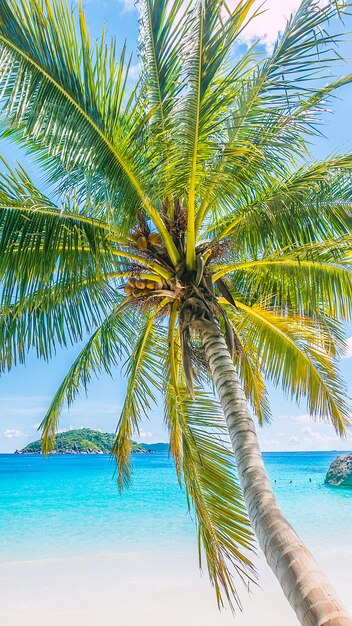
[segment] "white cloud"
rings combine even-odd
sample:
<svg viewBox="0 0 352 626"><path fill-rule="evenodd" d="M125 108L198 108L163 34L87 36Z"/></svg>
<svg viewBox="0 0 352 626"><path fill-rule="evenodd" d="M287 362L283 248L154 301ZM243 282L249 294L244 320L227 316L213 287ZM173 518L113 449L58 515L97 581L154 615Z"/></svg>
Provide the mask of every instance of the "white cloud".
<svg viewBox="0 0 352 626"><path fill-rule="evenodd" d="M320 432L314 431L311 426L307 426L301 429L301 434L305 435L304 442L314 442L322 445L325 447L329 444L334 442L336 438L327 434L323 434Z"/></svg>
<svg viewBox="0 0 352 626"><path fill-rule="evenodd" d="M130 80L131 79L136 79L139 77L141 70L141 65L140 63L136 63L136 64L130 66L128 74Z"/></svg>
<svg viewBox="0 0 352 626"><path fill-rule="evenodd" d="M136 0L118 0L119 4L121 4L124 12L130 12L136 9Z"/></svg>
<svg viewBox="0 0 352 626"><path fill-rule="evenodd" d="M18 429L6 429L3 433L3 437L7 439L10 439L24 437L27 435L26 432L22 431Z"/></svg>
<svg viewBox="0 0 352 626"><path fill-rule="evenodd" d="M254 6L254 10L258 11L258 15L250 21L242 36L243 40L248 43L258 39L268 48L271 48L276 40L279 33L283 31L289 18L297 9L301 3L301 0L268 0L263 4L262 0L257 0ZM231 9L235 8L238 4L238 0L230 0L229 5Z"/></svg>
<svg viewBox="0 0 352 626"><path fill-rule="evenodd" d="M308 414L303 414L301 415L296 415L289 418L295 422L306 423L310 423L312 419L312 417Z"/></svg>
<svg viewBox="0 0 352 626"><path fill-rule="evenodd" d="M332 424L326 423L319 421L314 421L308 414L286 415L288 414L275 417L272 422L263 429L259 430L259 437L263 451L283 451L287 450L304 451L315 450L319 451L326 450L348 450L352 449L352 435L345 438L341 438L336 434Z"/></svg>
<svg viewBox="0 0 352 626"><path fill-rule="evenodd" d="M294 446L298 445L300 444L300 440L296 437L294 436L289 439L289 445Z"/></svg>
<svg viewBox="0 0 352 626"><path fill-rule="evenodd" d="M142 431L144 430L140 431L138 436L137 439L142 440L149 440L153 437L153 433L148 431Z"/></svg>

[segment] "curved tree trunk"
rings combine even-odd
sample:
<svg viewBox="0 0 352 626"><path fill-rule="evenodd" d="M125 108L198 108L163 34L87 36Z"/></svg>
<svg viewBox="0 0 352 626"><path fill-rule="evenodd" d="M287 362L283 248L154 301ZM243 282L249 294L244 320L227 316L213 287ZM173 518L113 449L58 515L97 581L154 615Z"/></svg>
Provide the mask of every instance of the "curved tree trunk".
<svg viewBox="0 0 352 626"><path fill-rule="evenodd" d="M300 623L304 626L352 626L352 620L347 613L327 579L306 547L283 515L277 503L265 470L254 424L247 405L246 399L223 336L217 324L209 322L196 324L200 329L206 356L224 413L235 455L239 477L250 519L260 545L268 563L278 580Z"/></svg>

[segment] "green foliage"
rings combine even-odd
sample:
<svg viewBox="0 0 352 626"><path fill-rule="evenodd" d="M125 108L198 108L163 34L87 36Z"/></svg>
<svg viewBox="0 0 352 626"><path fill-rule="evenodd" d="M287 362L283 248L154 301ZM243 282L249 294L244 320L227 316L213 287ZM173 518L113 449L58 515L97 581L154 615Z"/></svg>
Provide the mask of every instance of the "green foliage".
<svg viewBox="0 0 352 626"><path fill-rule="evenodd" d="M58 454L72 451L76 453L95 452L99 452L110 455L114 440L114 434L110 433L104 433L100 431L86 428L75 429L60 433L56 437L53 451ZM41 453L41 440L39 439L25 446L20 453ZM132 442L131 452L143 452L149 449L145 446Z"/></svg>
<svg viewBox="0 0 352 626"><path fill-rule="evenodd" d="M338 53L335 46L343 36L333 31L349 4L341 0L321 4L316 0L304 0L269 54L256 44L242 53L242 32L255 16L253 0L241 0L232 12L224 0L175 0L140 0L140 78L132 85L127 49L107 40L105 28L97 44L91 42L81 2L74 11L66 0L2 0L0 4L0 99L2 135L22 146L39 165L53 199L38 190L21 166L12 170L3 162L0 183L0 371L8 370L34 350L38 357L50 360L57 348L88 339L61 384L42 423L44 452L52 450L63 403L70 405L95 375L123 370L127 379L126 397L111 450L117 461L120 488L130 481L131 438L161 392L165 398L165 418L170 434L170 451L198 522L200 555L203 550L220 605L224 598L239 603L234 570L242 577L254 575L247 556L252 548L252 535L226 442L220 408L209 391L209 373L199 338L199 320L216 318L224 330L244 390L261 425L270 418L266 386L268 379L299 401L305 400L313 417L330 421L341 435L351 423L336 362L346 346L339 322L351 319L351 220L352 158L350 153L313 163L308 151L327 106L338 88L351 82L352 75L330 78ZM190 397L186 385L194 377L194 397Z"/></svg>
<svg viewBox="0 0 352 626"><path fill-rule="evenodd" d="M45 453L53 449L60 414L64 401L70 406L82 387L86 389L93 375L97 375L102 372L111 375L114 367L126 352L126 339L132 340L135 335L132 316L122 315L126 304L122 302L102 323L95 331L77 357L55 395L41 425L43 436L42 448Z"/></svg>
<svg viewBox="0 0 352 626"><path fill-rule="evenodd" d="M303 396L308 398L309 409L312 416L331 421L339 434L343 435L350 422L349 410L345 400L346 390L333 363L336 346L342 339L341 329L329 326L328 321L321 322L305 318L282 316L273 309L256 304L250 307L240 301L236 301L237 310L228 311L243 345L248 346L248 354L252 350L258 360L259 369L265 376L276 384L280 383L284 390L299 402Z"/></svg>
<svg viewBox="0 0 352 626"><path fill-rule="evenodd" d="M154 389L160 390L160 360L156 352L156 346L158 342L158 331L155 325L155 316L153 315L137 326L134 340L130 347L131 349L126 367L126 375L128 379L126 394L117 429L117 434L112 451L116 457L118 470L118 484L120 489L129 484L131 476L129 457L131 450L131 440L133 432L138 432L139 422L143 416L147 416L152 404L156 403Z"/></svg>

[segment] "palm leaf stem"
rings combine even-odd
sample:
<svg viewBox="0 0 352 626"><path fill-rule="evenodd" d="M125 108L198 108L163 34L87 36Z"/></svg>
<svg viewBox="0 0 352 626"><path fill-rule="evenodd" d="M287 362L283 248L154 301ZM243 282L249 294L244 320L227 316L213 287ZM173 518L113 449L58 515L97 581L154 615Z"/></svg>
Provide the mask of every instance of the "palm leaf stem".
<svg viewBox="0 0 352 626"><path fill-rule="evenodd" d="M322 267L328 270L331 268L336 269L340 267L344 272L352 272L352 267L347 267L346 265L340 266L337 262L337 264L328 263L317 260L286 259L264 259L235 264L224 266L213 274L212 279L214 283L222 277L236 271L249 269L260 266L262 267L269 266L285 266L289 267L316 268Z"/></svg>

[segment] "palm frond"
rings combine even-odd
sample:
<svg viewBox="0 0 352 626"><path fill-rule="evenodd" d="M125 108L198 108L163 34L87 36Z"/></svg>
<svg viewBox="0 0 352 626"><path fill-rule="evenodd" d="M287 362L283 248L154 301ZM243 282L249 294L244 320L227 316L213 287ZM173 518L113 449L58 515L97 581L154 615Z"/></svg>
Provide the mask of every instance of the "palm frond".
<svg viewBox="0 0 352 626"><path fill-rule="evenodd" d="M20 299L9 306L7 290L2 293L2 304L0 308L0 371L8 370L19 363L25 363L28 354L33 349L38 357L48 361L55 355L58 346L67 347L85 339L87 333L91 333L102 321L116 305L120 299L112 285L104 284L103 280L89 273L83 278L83 272L80 286L72 274L68 275L65 280L54 280L45 285L35 284L26 285L26 295L21 294Z"/></svg>
<svg viewBox="0 0 352 626"><path fill-rule="evenodd" d="M179 419L179 410L178 406L179 398L179 385L180 351L179 330L176 325L178 313L177 302L174 302L172 308L169 321L168 344L168 349L166 352L166 381L164 393L165 395L165 422L168 428L169 434L169 442L170 452L174 459L178 479L180 484L182 475L183 459L182 428ZM167 389L168 385L171 385L171 389ZM170 393L172 388L175 391Z"/></svg>
<svg viewBox="0 0 352 626"><path fill-rule="evenodd" d="M338 54L334 47L339 41L340 35L330 35L325 27L333 17L343 14L346 2L330 2L318 8L316 0L303 0L295 15L290 19L284 32L278 39L271 56L253 67L252 76L247 76L241 91L235 99L230 119L227 124L227 139L223 141L221 154L214 159L208 186L204 191L202 205L197 219L199 228L210 208L217 212L221 203L227 205L242 189L255 186L263 169L279 172L283 163L290 163L307 151L305 138L314 132L319 123L322 101L339 87L351 80L350 76L319 88L315 86L319 79L325 81L329 66L338 60Z"/></svg>
<svg viewBox="0 0 352 626"><path fill-rule="evenodd" d="M187 82L187 91L180 107L181 129L186 167L185 172L188 179L184 182L187 189L187 243L186 258L188 267L193 269L195 264L195 225L197 190L200 174L204 167L204 163L212 149L209 138L216 133L217 128L223 120L230 99L227 85L234 79L234 71L226 72L224 66L230 50L243 26L254 0L240 1L235 11L224 19L222 12L227 3L216 0L209 0L205 2L197 2L195 7L189 18L189 36L184 69Z"/></svg>
<svg viewBox="0 0 352 626"><path fill-rule="evenodd" d="M115 42L108 49L103 32L100 46L92 49L83 11L79 5L79 33L76 27L74 15L70 11L66 0L56 0L53 7L44 0L3 0L0 9L0 97L3 103L2 110L9 127L21 130L24 145L27 136L46 148L49 154L60 155L61 161L67 171L73 171L75 186L79 176L90 174L92 181L102 189L105 185L111 194L124 197L125 219L132 208L132 216L142 206L160 231L173 261L177 263L178 253L158 212L149 199L142 173L146 168L141 165L141 151L134 149L146 117L135 102L125 101L128 74L125 68L125 49L121 54L119 61L115 62Z"/></svg>
<svg viewBox="0 0 352 626"><path fill-rule="evenodd" d="M351 422L346 400L346 391L341 381L334 362L334 348L331 335L324 324L297 316L281 316L272 309L257 305L250 306L236 298L236 309L225 302L223 303L244 347L249 341L250 351L254 349L260 367L266 378L279 385L298 402L303 398L307 401L310 413L314 417L331 422L339 435L344 435Z"/></svg>
<svg viewBox="0 0 352 626"><path fill-rule="evenodd" d="M348 234L351 224L350 185L352 158L351 153L302 166L294 171L282 168L280 175L273 175L269 172L263 172L260 182L240 195L237 201L238 206L210 227L209 232L216 232L218 240L228 237L238 241L245 241L248 252L255 255L261 249L266 249L270 246L282 248L293 243L302 244L321 239Z"/></svg>
<svg viewBox="0 0 352 626"><path fill-rule="evenodd" d="M261 426L271 421L272 415L269 404L267 391L265 381L262 374L260 366L256 357L256 350L250 351L250 347L247 342L235 361L240 379L246 396L258 421Z"/></svg>
<svg viewBox="0 0 352 626"><path fill-rule="evenodd" d="M182 362L179 330L176 326L177 309L175 304L170 318L169 335L169 350L166 354L164 378L165 419L170 435L170 451L174 456L178 478L181 484L183 479L190 509L195 511L198 526L200 566L203 548L211 581L215 588L219 606L223 604L225 596L232 607L233 600L240 606L235 580L229 568L231 564L242 579L251 578L255 575L249 559L250 553L253 549L252 534L239 487L235 476L230 449L226 440L226 426L218 403L207 393L196 387L193 400L189 395L182 370Z"/></svg>
<svg viewBox="0 0 352 626"><path fill-rule="evenodd" d="M75 360L56 393L46 414L40 426L42 433L42 448L44 453L50 452L54 446L55 435L57 431L59 417L64 401L70 406L78 394L81 388L86 389L92 377L104 372L112 375L113 371L126 351L127 344L134 336L134 318L125 310L129 305L129 300L124 298L111 314L107 316L88 341Z"/></svg>
<svg viewBox="0 0 352 626"><path fill-rule="evenodd" d="M229 262L216 269L213 277L214 282L224 275L228 276L234 291L246 293L248 298L254 301L267 298L267 294L272 294L271 301L284 312L287 307L301 315L316 316L323 314L335 319L350 320L352 313L350 295L352 291L352 238L348 237L330 240L304 246L291 246L279 252L256 259L232 264Z"/></svg>
<svg viewBox="0 0 352 626"><path fill-rule="evenodd" d="M177 0L171 4L166 0L144 0L139 4L140 12L140 26L139 49L141 60L141 79L145 110L150 119L149 132L153 133L153 146L159 157L155 160L156 168L154 174L155 184L159 191L159 197L165 198L169 214L172 218L173 206L172 198L168 197L169 188L167 181L171 173L172 163L170 150L178 95L182 87L181 73L182 69L182 56L181 52L184 38L186 37L188 9L183 0Z"/></svg>
<svg viewBox="0 0 352 626"><path fill-rule="evenodd" d="M0 173L0 275L2 283L1 302L4 307L35 291L40 287L62 279L66 281L69 273L72 281L80 282L89 275L98 278L113 267L112 258L108 251L113 244L113 239L120 240L118 229L110 228L107 223L98 218L94 207L89 204L85 207L78 206L74 199L67 199L60 208L55 205L37 189L23 168L19 167L16 171L9 169Z"/></svg>
<svg viewBox="0 0 352 626"><path fill-rule="evenodd" d="M112 455L116 458L118 474L118 485L120 490L129 485L131 478L130 455L132 447L132 436L134 432L138 432L139 423L143 416L147 416L152 404L156 402L155 392L162 389L160 366L160 356L156 348L161 339L160 331L155 319L157 312L167 305L168 301L163 301L155 312L149 315L146 319L142 319L140 323L135 330L135 336L125 370L125 374L128 381L124 404L122 409L117 428L117 434L112 450Z"/></svg>
<svg viewBox="0 0 352 626"><path fill-rule="evenodd" d="M210 579L215 588L218 603L221 607L225 597L233 609L233 602L240 606L236 582L231 571L232 567L243 581L253 580L255 575L250 559L250 553L253 549L253 538L240 489L235 476L231 452L226 441L226 429L219 405L211 396L199 390L195 390L195 398L191 399L185 386L180 380L177 390L169 383L165 394L168 422L177 421L182 439L182 462L183 478L189 503L190 510L195 512L198 526L200 566L202 561L202 550L204 549Z"/></svg>

